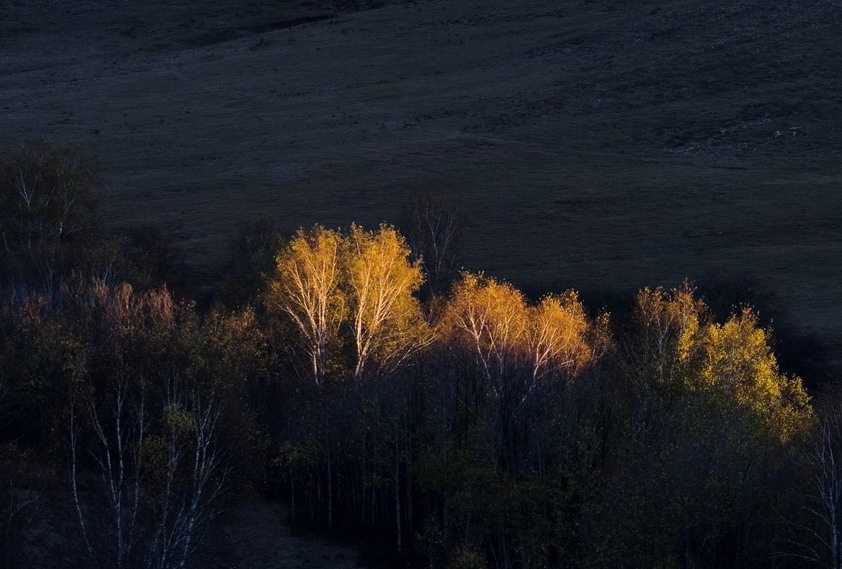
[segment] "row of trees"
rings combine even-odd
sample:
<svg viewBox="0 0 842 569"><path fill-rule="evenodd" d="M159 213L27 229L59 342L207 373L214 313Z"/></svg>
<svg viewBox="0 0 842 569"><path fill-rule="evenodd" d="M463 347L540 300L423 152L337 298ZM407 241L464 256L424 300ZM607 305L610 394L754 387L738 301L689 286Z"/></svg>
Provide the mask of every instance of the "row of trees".
<svg viewBox="0 0 842 569"><path fill-rule="evenodd" d="M311 422L279 425L281 471L288 481L288 500L307 504L306 517L332 528L337 514L347 523L392 535L397 550L409 542L426 555L430 566L488 558L497 568L569 566L720 566L754 561L766 566L774 555L790 555L780 542L794 539L780 523L798 507L777 498L780 490L790 497L799 484L787 478L789 464L812 430L814 415L800 381L779 372L766 332L748 308L737 312L724 322L716 322L688 285L675 290L645 289L638 294L630 321L612 324L605 313L592 318L572 291L531 304L511 285L466 273L432 312L424 346L404 368L360 377L341 370L292 398Z"/></svg>
<svg viewBox="0 0 842 569"><path fill-rule="evenodd" d="M285 501L294 524L361 539L419 566L459 568L654 567L839 566L842 511L842 436L833 410L817 415L799 378L780 372L769 332L748 307L719 319L692 287L642 289L622 312L594 311L573 290L531 299L511 285L481 274L455 271L459 213L437 200L418 200L407 214L403 233L391 226L334 230L318 226L285 236L266 220L244 230L234 243L233 271L219 289L219 301L199 309L185 292L174 293L162 283L179 279L179 267L161 234L142 230L109 237L97 223L95 168L75 149L41 143L12 152L0 168L0 230L3 236L0 312L0 388L5 419L0 436L0 512L6 521L3 550L6 567L26 565L25 536L50 501L64 512L65 566L170 568L196 566L214 522L231 502L249 494Z"/></svg>

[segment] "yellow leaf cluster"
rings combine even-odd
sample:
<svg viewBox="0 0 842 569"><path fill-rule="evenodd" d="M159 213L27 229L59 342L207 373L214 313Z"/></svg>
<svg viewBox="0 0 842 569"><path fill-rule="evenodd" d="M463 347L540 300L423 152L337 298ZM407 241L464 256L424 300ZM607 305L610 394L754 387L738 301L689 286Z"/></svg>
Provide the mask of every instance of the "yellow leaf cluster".
<svg viewBox="0 0 842 569"><path fill-rule="evenodd" d="M747 308L732 316L723 324L711 323L707 325L699 339L699 349L701 353L701 365L697 376L702 388L716 388L730 395L742 406L749 408L771 426L785 439L806 426L810 416L808 398L799 378L790 378L781 373L771 347L768 332L759 327L756 314Z"/></svg>
<svg viewBox="0 0 842 569"><path fill-rule="evenodd" d="M700 321L707 313L705 304L695 297L693 288L686 283L679 288L672 290L666 290L660 287L642 289L637 296L637 314L644 327L647 338L646 345L659 352L673 347L671 343L677 339L675 346L676 354L680 360L687 360L695 337L699 330Z"/></svg>
<svg viewBox="0 0 842 569"><path fill-rule="evenodd" d="M420 262L409 263L410 250L402 236L392 226L382 225L378 231L366 231L358 225L352 225L346 240L345 269L351 320L356 356L355 375L359 377L372 360L389 369L394 368L412 353L427 343L427 332L419 303L413 295L420 287L424 279Z"/></svg>
<svg viewBox="0 0 842 569"><path fill-rule="evenodd" d="M782 438L786 439L807 425L811 416L809 400L799 378L790 378L781 373L770 344L769 332L758 325L757 315L746 307L723 323L713 322L705 303L696 297L693 288L685 284L677 289L644 289L637 295L637 314L642 330L642 340L634 347L655 364L646 368L657 383L678 389L722 393L760 418Z"/></svg>
<svg viewBox="0 0 842 569"><path fill-rule="evenodd" d="M588 337L591 326L584 311L584 307L575 291L569 291L559 295L550 295L542 299L538 305L529 307L527 312L528 326L526 339L530 352L529 356L533 366L533 374L536 378L553 370L566 369L574 373L578 372L593 361L595 354Z"/></svg>
<svg viewBox="0 0 842 569"><path fill-rule="evenodd" d="M302 337L301 345L309 357L313 376L316 383L321 383L325 377L328 355L338 342L338 331L346 310L345 295L340 287L341 275L340 255L343 241L340 232L316 226L307 233L300 229L286 249L276 257L276 274L269 284L266 301L268 309L287 314Z"/></svg>
<svg viewBox="0 0 842 569"><path fill-rule="evenodd" d="M442 341L473 353L489 378L502 372L507 366L514 365L528 368L535 379L551 373L561 372L575 374L594 359L595 352L587 337L592 326L586 316L584 308L575 292L547 296L538 303L530 306L521 292L509 284L479 275L464 273L460 282L456 284L439 323L439 331Z"/></svg>

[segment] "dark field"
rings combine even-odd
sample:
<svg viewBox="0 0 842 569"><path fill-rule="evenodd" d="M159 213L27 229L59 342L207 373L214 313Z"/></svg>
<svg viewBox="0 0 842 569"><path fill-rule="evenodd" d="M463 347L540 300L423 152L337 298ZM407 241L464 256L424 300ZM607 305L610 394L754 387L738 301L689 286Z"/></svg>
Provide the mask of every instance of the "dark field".
<svg viewBox="0 0 842 569"><path fill-rule="evenodd" d="M464 263L529 289L564 288L624 292L649 284L674 284L687 277L750 275L780 299L803 329L824 335L834 348L842 344L842 196L842 5L837 1L595 1L591 2L436 0L368 6L208 0L194 5L163 2L1 2L0 9L0 152L36 135L76 143L100 161L105 182L103 207L112 228L148 220L160 222L199 271L214 271L237 224L261 213L276 214L289 227L394 221L411 192L424 189L451 195L468 215Z"/></svg>

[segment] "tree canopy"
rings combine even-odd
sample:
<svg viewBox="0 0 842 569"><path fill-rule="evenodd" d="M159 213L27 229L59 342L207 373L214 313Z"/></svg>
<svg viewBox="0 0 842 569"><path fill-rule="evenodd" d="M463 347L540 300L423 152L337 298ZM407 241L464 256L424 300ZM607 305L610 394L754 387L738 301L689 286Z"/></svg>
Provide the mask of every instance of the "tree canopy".
<svg viewBox="0 0 842 569"><path fill-rule="evenodd" d="M96 169L74 148L41 143L16 149L0 166L0 229L6 273L18 262L20 279L0 287L0 454L2 533L0 567L29 566L24 549L26 518L37 510L18 488L38 482L26 469L51 473L73 516L72 529L58 529L76 540L68 567L188 567L201 547L213 547L207 533L226 501L248 494L286 501L292 523L352 538L368 537L414 566L513 569L667 567L801 567L806 562L838 566L842 504L839 413L816 411L800 378L782 372L772 337L754 309L735 305L730 314L711 309L692 286L645 288L629 300L629 313L609 314L570 289L531 299L514 285L480 273L454 274L455 211L430 202L416 204L411 244L393 226L301 229L288 239L266 219L244 229L233 247L235 274L223 287L229 296L203 306L163 284L178 266L165 235L153 228L115 238L96 236Z"/></svg>

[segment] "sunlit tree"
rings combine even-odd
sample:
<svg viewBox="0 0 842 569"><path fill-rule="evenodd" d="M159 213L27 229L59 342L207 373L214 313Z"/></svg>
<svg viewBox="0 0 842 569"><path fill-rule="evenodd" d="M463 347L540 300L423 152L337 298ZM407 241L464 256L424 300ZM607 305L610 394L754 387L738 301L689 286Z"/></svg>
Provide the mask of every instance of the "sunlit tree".
<svg viewBox="0 0 842 569"><path fill-rule="evenodd" d="M300 335L302 348L310 360L312 376L317 385L324 381L331 350L337 345L339 327L346 313L346 300L344 291L340 286L342 279L342 268L341 257L343 240L340 232L317 226L307 232L299 230L288 247L277 256L275 277L269 284L266 303L270 310L286 314L294 324Z"/></svg>
<svg viewBox="0 0 842 569"><path fill-rule="evenodd" d="M528 328L528 315L526 301L522 293L512 286L481 275L464 273L461 280L454 285L453 291L440 321L442 339L472 352L488 380L498 377L507 366L517 362L525 344Z"/></svg>
<svg viewBox="0 0 842 569"><path fill-rule="evenodd" d="M571 291L558 295L548 295L536 304L528 304L522 293L512 286L481 275L465 273L456 284L444 310L439 324L443 339L472 353L483 369L487 379L500 375L507 366L515 366L529 371L533 381L550 374L575 374L595 358L598 350L590 336L593 327L577 294Z"/></svg>
<svg viewBox="0 0 842 569"><path fill-rule="evenodd" d="M424 279L420 262L409 262L410 252L403 237L392 226L382 225L378 231L367 231L353 224L347 237L344 258L348 294L349 320L353 336L356 360L354 374L358 378L373 361L386 369L392 369L429 342L430 335L424 322L419 303L413 295L420 287Z"/></svg>
<svg viewBox="0 0 842 569"><path fill-rule="evenodd" d="M548 295L536 305L528 308L527 342L533 378L537 379L552 372L575 373L593 360L596 354L594 349L588 341L589 323L583 306L575 292L569 291L561 295Z"/></svg>
<svg viewBox="0 0 842 569"><path fill-rule="evenodd" d="M690 349L700 327L702 319L707 318L706 308L703 302L695 297L694 290L686 284L676 289L668 290L661 288L645 288L637 294L635 311L633 316L634 332L633 340L625 346L632 374L646 382L653 381L660 387L669 387L682 381L683 377L680 363L686 360L690 353Z"/></svg>
<svg viewBox="0 0 842 569"><path fill-rule="evenodd" d="M670 292L661 288L642 290L637 297L636 317L638 337L630 346L630 360L637 376L678 393L685 391L721 393L751 412L781 438L786 439L806 427L812 415L800 378L787 376L781 372L772 349L768 331L760 327L755 313L747 307L736 313L723 323L714 322L703 301L695 297L693 288L686 284Z"/></svg>

